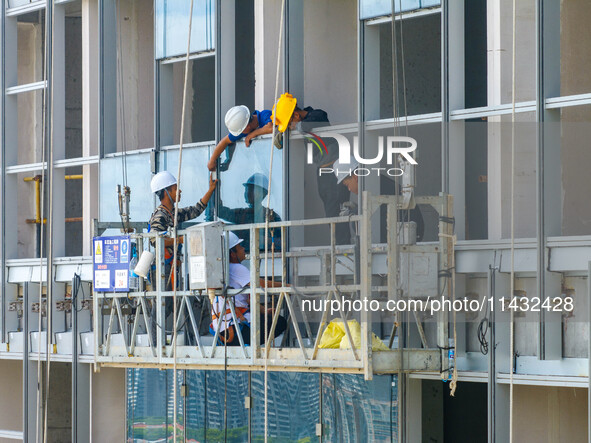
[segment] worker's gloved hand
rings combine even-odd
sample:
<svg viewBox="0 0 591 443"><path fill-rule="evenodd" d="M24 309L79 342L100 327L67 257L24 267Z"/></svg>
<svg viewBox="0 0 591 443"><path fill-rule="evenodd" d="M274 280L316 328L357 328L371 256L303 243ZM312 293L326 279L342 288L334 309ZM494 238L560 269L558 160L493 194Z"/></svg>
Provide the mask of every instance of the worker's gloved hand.
<svg viewBox="0 0 591 443"><path fill-rule="evenodd" d="M273 140L273 144L277 149L281 150L283 147L283 133L279 132L277 132Z"/></svg>
<svg viewBox="0 0 591 443"><path fill-rule="evenodd" d="M342 204L341 203L341 207L339 215L342 216L349 216L356 215L355 204L356 203L350 202L346 202Z"/></svg>

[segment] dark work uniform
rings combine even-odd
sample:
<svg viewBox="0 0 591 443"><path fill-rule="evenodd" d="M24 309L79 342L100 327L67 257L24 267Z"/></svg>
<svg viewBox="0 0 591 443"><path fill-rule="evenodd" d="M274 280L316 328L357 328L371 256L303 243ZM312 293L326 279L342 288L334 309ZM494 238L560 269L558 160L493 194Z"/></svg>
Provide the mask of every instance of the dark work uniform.
<svg viewBox="0 0 591 443"><path fill-rule="evenodd" d="M174 208L171 212L163 205L159 205L152 215L149 222L149 231L164 232L174 227ZM206 206L199 202L196 205L184 208L179 208L177 220L178 224L195 218L205 211ZM166 284L165 291L172 291L172 283L169 277L172 270L172 264L174 257L174 246L167 246L165 253L165 267L164 271ZM156 344L156 307L153 303L151 315L152 319L152 338ZM166 297L165 306L165 317L172 313L173 309L173 301L172 297ZM197 313L201 312L200 301L195 300L193 304L193 310ZM201 333L207 333L208 319L205 319L205 329L202 329ZM177 262L177 275L180 275L180 266ZM188 338L192 339L192 333L190 333ZM151 240L153 246L156 240ZM174 281L179 282L178 277Z"/></svg>
<svg viewBox="0 0 591 443"><path fill-rule="evenodd" d="M321 152L317 149L313 149L313 162L317 169L316 173L318 192L324 206L326 217L339 217L341 204L349 200L351 194L345 186L339 186L336 178L334 174L325 174L319 175L319 167L330 167L334 161L338 159L338 143L332 138L322 138L325 144L327 152ZM307 107L303 109L307 112L306 117L301 120L301 127L304 132L311 132L313 128L330 125L326 111L319 109L315 109L311 107ZM350 244L350 240L349 227L344 223L340 223L336 225L335 232L337 244Z"/></svg>
<svg viewBox="0 0 591 443"><path fill-rule="evenodd" d="M266 219L265 214L267 209L261 205L258 206L256 212L254 207L240 208L231 208L221 205L218 209L218 217L235 224L265 223ZM275 245L275 251L281 251L281 230L277 228L273 229L269 228L268 247L270 252L272 243ZM238 237L244 240L242 244L245 249L246 253L250 253L250 230L234 231ZM271 209L269 209L270 213L269 222L275 222L281 221L279 215ZM265 244L264 234L262 230L259 239L259 250L264 250Z"/></svg>
<svg viewBox="0 0 591 443"><path fill-rule="evenodd" d="M174 227L174 210L170 211L163 205L159 205L152 215L149 222L149 231L164 232ZM198 217L207 208L200 201L196 205L178 209L178 224ZM165 254L166 258L165 273L167 276L170 274L174 252L174 248L171 246L167 246ZM167 284L166 290L172 290L171 285ZM154 245L155 241L151 239L151 243Z"/></svg>

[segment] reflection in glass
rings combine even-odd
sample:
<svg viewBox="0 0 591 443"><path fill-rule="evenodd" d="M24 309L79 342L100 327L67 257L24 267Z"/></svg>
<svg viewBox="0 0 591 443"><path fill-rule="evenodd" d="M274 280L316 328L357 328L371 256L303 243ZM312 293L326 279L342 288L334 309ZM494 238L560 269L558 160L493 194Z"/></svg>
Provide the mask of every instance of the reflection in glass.
<svg viewBox="0 0 591 443"><path fill-rule="evenodd" d="M190 2L175 0L156 0L155 4L156 40L156 58L159 59L182 55L186 52L188 28L189 24ZM214 46L214 2L210 0L194 0L193 13L191 32L191 44L190 49L192 53L213 50Z"/></svg>
<svg viewBox="0 0 591 443"><path fill-rule="evenodd" d="M157 441L166 439L167 433L167 413L168 371L162 371L155 369L127 369L127 395L128 441Z"/></svg>
<svg viewBox="0 0 591 443"><path fill-rule="evenodd" d="M265 223L265 218L267 203L270 197L270 221L281 221L283 199L282 190L282 151L275 150L272 179L269 184L270 149L275 149L268 139L253 141L248 149L241 141L226 151L227 157L223 163L222 172L220 176L220 204L218 208L218 217L232 224L253 223ZM269 249L271 249L271 244L275 244L275 250L279 250L281 243L279 229L269 230ZM236 231L237 235L245 240L243 243L248 254L250 245L250 231ZM264 235L260 235L259 250L264 250L265 244Z"/></svg>
<svg viewBox="0 0 591 443"><path fill-rule="evenodd" d="M248 396L248 372L227 372L226 374L222 371L206 371L207 389L206 421L207 433L206 441L248 442L248 411L244 406L244 398ZM203 395L203 391L198 391L192 395ZM226 426L224 420L224 407L226 407Z"/></svg>
<svg viewBox="0 0 591 443"><path fill-rule="evenodd" d="M397 378L390 376L377 376L371 381L365 381L362 375L345 375L281 372L270 372L268 376L268 436L276 441L299 441L318 442L316 423L323 422L323 441L395 441L397 429ZM249 372L200 371L188 370L178 372L177 389L184 383L187 390L186 398L177 394L177 435L189 442L204 441L222 441L243 442L249 441L249 414L250 418L250 441L263 440L265 428L264 402L265 394L264 373L251 372L249 392ZM173 430L173 374L171 370L162 371L154 369L132 369L127 371L127 441L171 441ZM246 396L253 398L251 414L243 405ZM320 417L320 401L322 401L322 417ZM223 416L226 407L226 422Z"/></svg>
<svg viewBox="0 0 591 443"><path fill-rule="evenodd" d="M393 431L394 406L392 392L392 376L376 376L372 381L365 381L362 375L324 374L322 378L323 392L323 430L326 441L392 441Z"/></svg>
<svg viewBox="0 0 591 443"><path fill-rule="evenodd" d="M319 374L280 372L273 372L268 374L268 435L271 440L293 442L297 441L318 442L316 434L316 423L318 423L320 407L319 384ZM264 438L265 423L264 404L264 373L257 372L252 374L253 407L252 420L252 440L257 441Z"/></svg>

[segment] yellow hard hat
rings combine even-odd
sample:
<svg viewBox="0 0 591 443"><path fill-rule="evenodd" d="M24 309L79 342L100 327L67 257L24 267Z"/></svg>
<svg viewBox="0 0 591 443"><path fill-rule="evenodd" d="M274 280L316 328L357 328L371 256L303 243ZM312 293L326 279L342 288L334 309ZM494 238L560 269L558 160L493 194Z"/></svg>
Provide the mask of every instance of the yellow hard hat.
<svg viewBox="0 0 591 443"><path fill-rule="evenodd" d="M284 132L288 127L289 123L291 119L296 106L297 100L291 94L286 92L281 95L277 103L273 107L273 111L272 120L278 127L279 132Z"/></svg>

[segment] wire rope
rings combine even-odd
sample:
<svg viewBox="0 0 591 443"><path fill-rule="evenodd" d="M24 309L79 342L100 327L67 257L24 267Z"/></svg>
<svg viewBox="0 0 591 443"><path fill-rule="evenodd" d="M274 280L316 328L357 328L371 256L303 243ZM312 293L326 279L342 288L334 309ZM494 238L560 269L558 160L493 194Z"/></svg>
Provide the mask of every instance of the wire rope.
<svg viewBox="0 0 591 443"><path fill-rule="evenodd" d="M173 335L172 339L173 355L173 403L174 401L173 414L174 423L173 428L173 441L177 442L177 342L178 328L176 327L177 317L177 285L179 281L177 273L178 237L178 203L181 190L180 186L181 180L181 174L182 158L184 139L184 129L186 109L188 78L190 55L192 23L194 0L191 0L190 5L186 55L185 62L183 93L181 116L179 152L177 179L177 189L174 203L175 207L174 216L173 236L174 240L173 245L173 263L171 273L175 277L172 279L173 285Z"/></svg>

